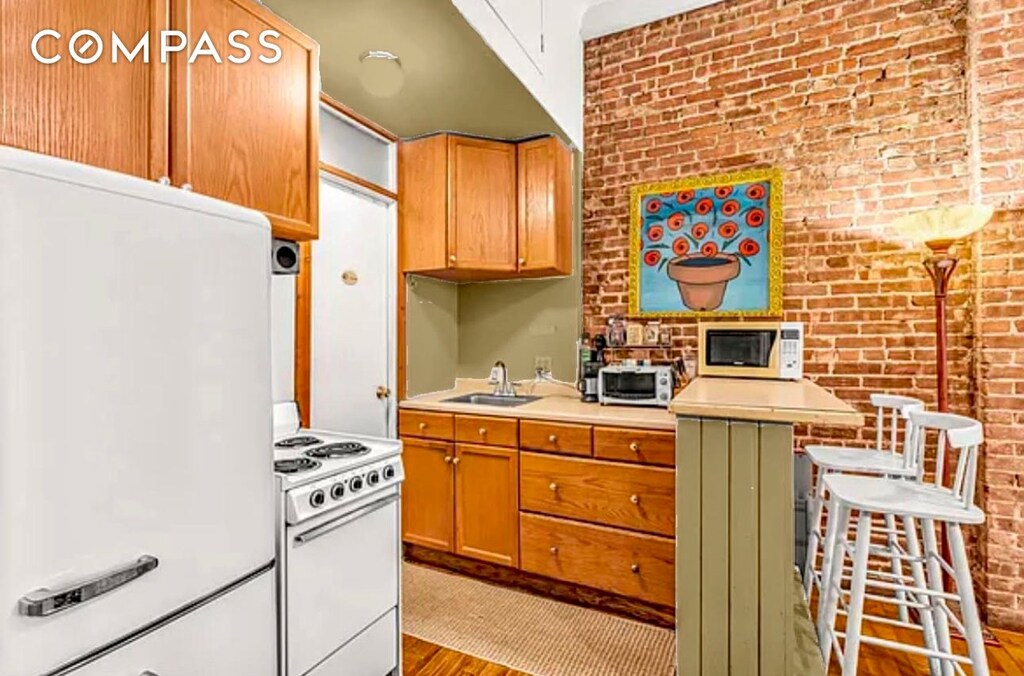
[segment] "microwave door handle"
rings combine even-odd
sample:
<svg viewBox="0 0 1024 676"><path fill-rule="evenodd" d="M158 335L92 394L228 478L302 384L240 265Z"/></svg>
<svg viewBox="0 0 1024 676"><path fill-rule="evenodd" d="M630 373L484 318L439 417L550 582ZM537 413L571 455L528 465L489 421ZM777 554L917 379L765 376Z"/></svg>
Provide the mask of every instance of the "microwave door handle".
<svg viewBox="0 0 1024 676"><path fill-rule="evenodd" d="M159 561L156 557L145 555L131 563L76 583L53 590L46 588L36 590L22 597L18 604L19 613L24 616L35 617L45 617L78 605L114 590L135 580L158 567Z"/></svg>

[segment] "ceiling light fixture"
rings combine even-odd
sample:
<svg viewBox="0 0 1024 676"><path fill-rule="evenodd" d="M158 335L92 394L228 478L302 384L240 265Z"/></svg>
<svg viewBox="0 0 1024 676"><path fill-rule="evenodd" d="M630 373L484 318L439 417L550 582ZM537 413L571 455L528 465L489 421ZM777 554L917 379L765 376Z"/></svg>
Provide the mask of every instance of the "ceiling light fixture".
<svg viewBox="0 0 1024 676"><path fill-rule="evenodd" d="M359 80L365 90L373 96L381 98L389 98L397 94L401 89L404 83L404 73L401 62L398 56L388 50L369 50L360 55L359 60L361 64L359 71Z"/></svg>

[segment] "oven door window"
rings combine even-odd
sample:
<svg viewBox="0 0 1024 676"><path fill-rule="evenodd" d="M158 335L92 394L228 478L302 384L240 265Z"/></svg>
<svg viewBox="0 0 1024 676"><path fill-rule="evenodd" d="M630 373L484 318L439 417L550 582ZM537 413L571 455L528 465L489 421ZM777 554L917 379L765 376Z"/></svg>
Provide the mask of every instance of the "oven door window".
<svg viewBox="0 0 1024 676"><path fill-rule="evenodd" d="M639 373L622 372L606 374L604 392L606 396L622 399L637 400L653 399L656 395L656 375L652 373Z"/></svg>
<svg viewBox="0 0 1024 676"><path fill-rule="evenodd" d="M705 361L708 366L731 366L761 368L767 368L770 364L771 354L777 335L775 330L734 330L724 331L708 330L706 336L706 350Z"/></svg>

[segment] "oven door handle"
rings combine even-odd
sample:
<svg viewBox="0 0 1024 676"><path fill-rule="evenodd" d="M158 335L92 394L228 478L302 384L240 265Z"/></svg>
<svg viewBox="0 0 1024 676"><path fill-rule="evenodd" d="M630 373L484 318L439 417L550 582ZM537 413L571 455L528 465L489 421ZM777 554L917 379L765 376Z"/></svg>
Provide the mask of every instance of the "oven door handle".
<svg viewBox="0 0 1024 676"><path fill-rule="evenodd" d="M333 531L355 520L385 507L399 500L399 495L395 494L366 505L353 512L345 514L302 533L294 537L295 544L304 544L316 539Z"/></svg>

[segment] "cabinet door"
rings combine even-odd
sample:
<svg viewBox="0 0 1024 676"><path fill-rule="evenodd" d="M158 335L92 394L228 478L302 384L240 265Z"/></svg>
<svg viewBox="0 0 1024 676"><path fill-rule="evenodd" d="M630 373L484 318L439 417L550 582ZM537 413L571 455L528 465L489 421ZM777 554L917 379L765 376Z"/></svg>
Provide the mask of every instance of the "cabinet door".
<svg viewBox="0 0 1024 676"><path fill-rule="evenodd" d="M548 137L518 144L518 249L519 253L518 268L520 272L532 275L567 275L572 273L572 152L555 137Z"/></svg>
<svg viewBox="0 0 1024 676"><path fill-rule="evenodd" d="M454 489L453 472L454 448L452 443L429 441L403 437L403 459L405 478L402 489L402 518L403 540L413 544L451 552L454 547L453 527L454 517Z"/></svg>
<svg viewBox="0 0 1024 676"><path fill-rule="evenodd" d="M457 444L456 451L455 492L456 498L456 543L455 552L461 555L508 566L518 566L518 454L516 450L464 444Z"/></svg>
<svg viewBox="0 0 1024 676"><path fill-rule="evenodd" d="M130 62L120 53L118 63L112 63L111 32L115 32L130 49L148 32L153 41L167 26L167 0L0 0L0 109L0 144L7 145L151 179L168 174L167 67L160 64L151 47L149 63L144 63L141 53ZM102 40L102 54L93 64L76 63L70 56L68 45L71 36L85 27L96 32ZM30 48L34 36L43 29L56 30L63 38L42 37L37 50L45 57L61 56L59 61L48 65L36 61ZM94 40L83 56L88 59L96 55L100 43ZM86 47L89 37L78 41L78 48Z"/></svg>
<svg viewBox="0 0 1024 676"><path fill-rule="evenodd" d="M252 0L174 0L174 26L188 34L192 50L206 31L223 60L219 64L210 56L198 56L191 65L185 51L175 57L172 114L173 181L177 185L190 184L197 192L264 212L273 224L275 235L291 239L315 239L318 229L318 44ZM228 58L242 53L227 43L231 31L246 30L251 56L245 63L235 64ZM260 44L261 33L270 30L280 32L280 37L268 37L281 50L281 60L268 65L258 57L274 58L273 52Z"/></svg>
<svg viewBox="0 0 1024 676"><path fill-rule="evenodd" d="M514 272L517 266L516 221L516 149L513 144L452 136L448 140L449 163L449 232L448 242L450 268L498 272Z"/></svg>

